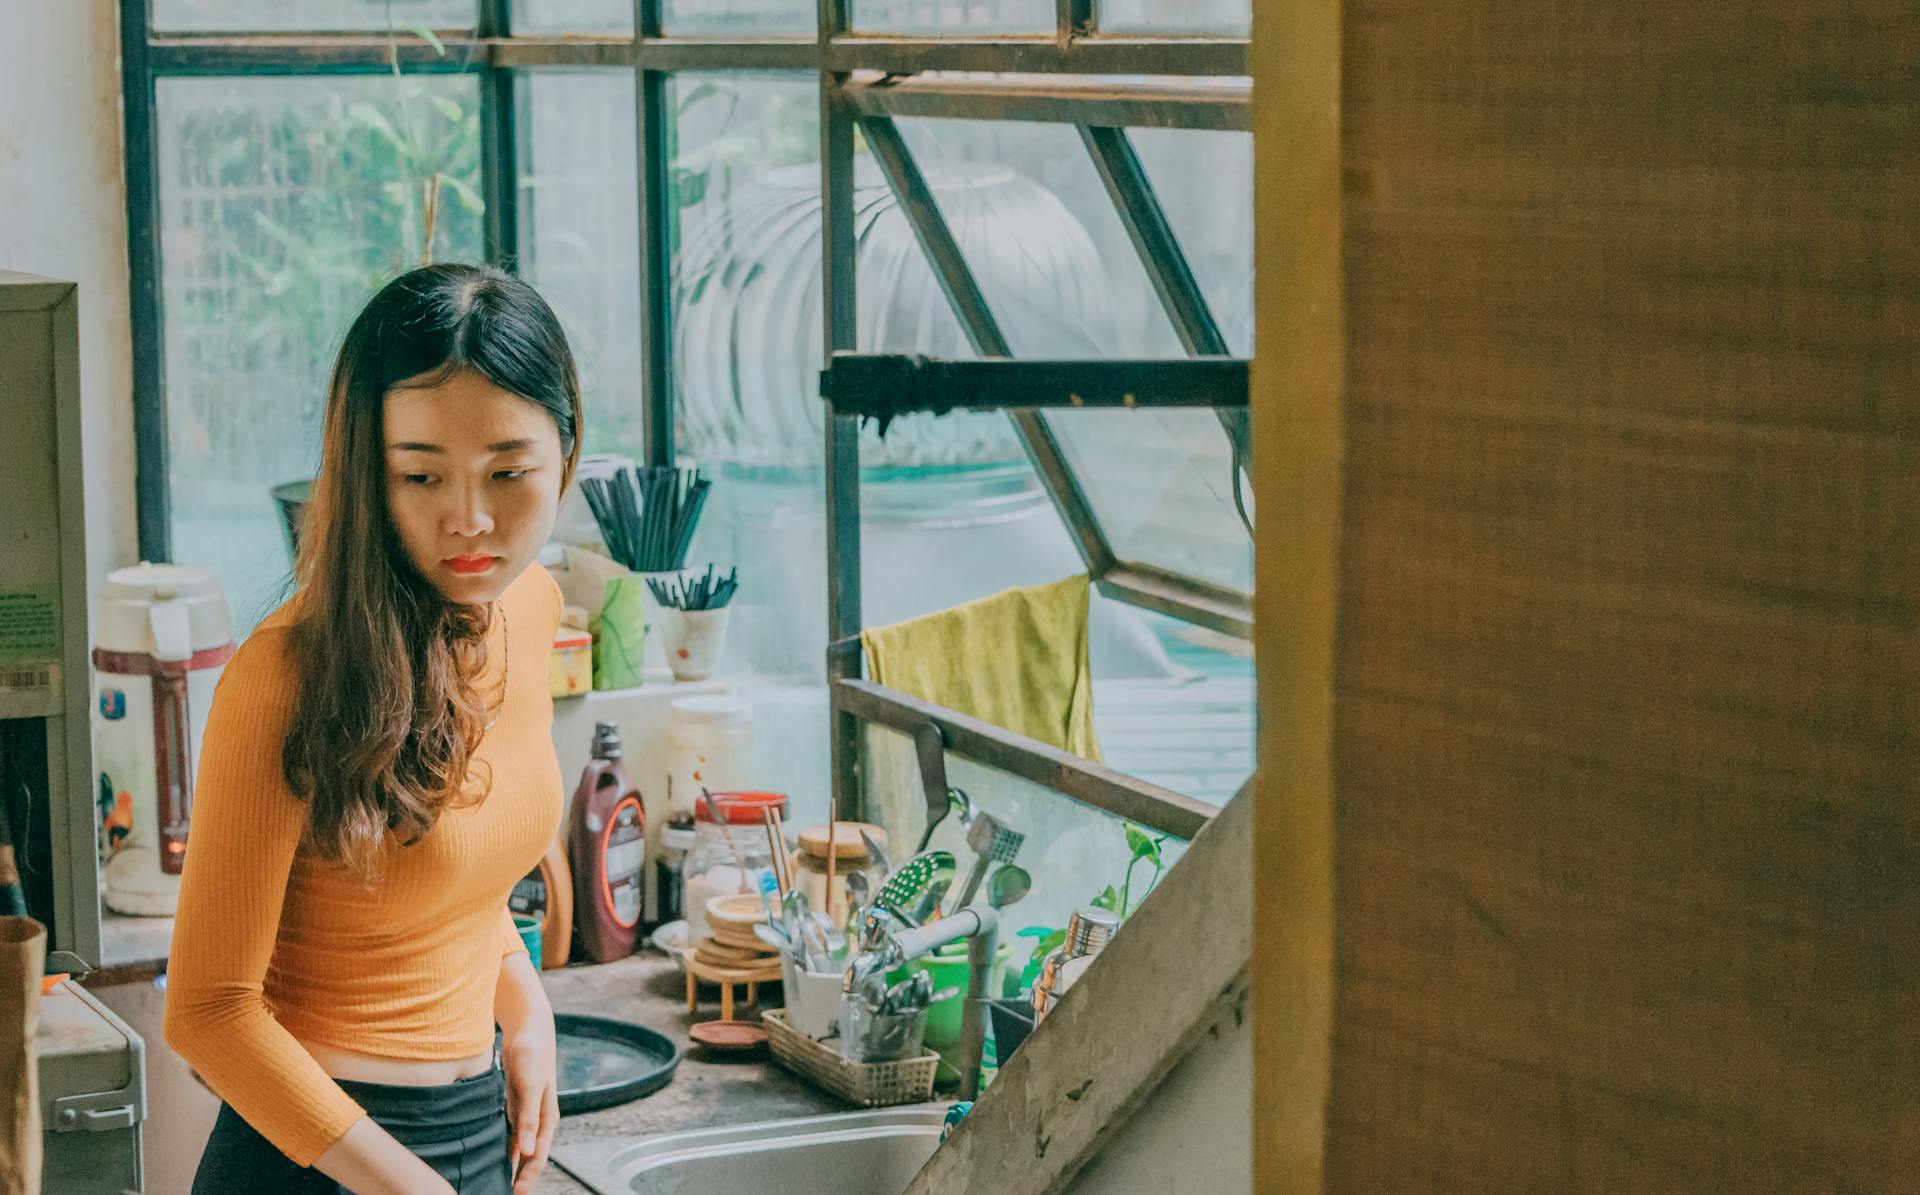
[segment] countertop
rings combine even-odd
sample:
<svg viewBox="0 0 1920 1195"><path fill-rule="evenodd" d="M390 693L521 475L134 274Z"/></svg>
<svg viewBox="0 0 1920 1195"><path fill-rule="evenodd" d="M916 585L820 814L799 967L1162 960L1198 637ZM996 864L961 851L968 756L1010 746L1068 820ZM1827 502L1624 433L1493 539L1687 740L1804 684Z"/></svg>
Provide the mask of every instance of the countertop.
<svg viewBox="0 0 1920 1195"><path fill-rule="evenodd" d="M763 1054L754 1062L715 1058L687 1038L687 1028L696 1021L719 1018L718 990L703 985L698 1017L686 1013L684 977L673 961L648 946L640 953L616 963L577 965L542 972L542 982L555 1012L573 1012L634 1021L664 1034L687 1051L672 1081L662 1090L627 1104L561 1119L554 1145L715 1125L760 1121L846 1110L850 1105L797 1079ZM107 965L86 977L87 987L144 980L163 972L172 919L108 917L102 927ZM536 1195L591 1195L591 1190L550 1161L535 1187ZM779 984L760 986L762 1001L771 996L777 1008ZM744 989L736 989L736 1016L753 1016L744 1007Z"/></svg>
<svg viewBox="0 0 1920 1195"><path fill-rule="evenodd" d="M631 1020L665 1034L688 1051L670 1085L647 1097L602 1111L562 1118L554 1145L699 1127L845 1111L850 1105L797 1079L763 1055L758 1062L719 1061L686 1039L686 1028L696 1020L718 1019L718 992L703 986L698 1018L686 1013L684 978L671 959L650 950L612 964L576 966L542 972L543 985L556 1012L573 1012ZM586 1195L590 1190L550 1162L535 1188L538 1195Z"/></svg>

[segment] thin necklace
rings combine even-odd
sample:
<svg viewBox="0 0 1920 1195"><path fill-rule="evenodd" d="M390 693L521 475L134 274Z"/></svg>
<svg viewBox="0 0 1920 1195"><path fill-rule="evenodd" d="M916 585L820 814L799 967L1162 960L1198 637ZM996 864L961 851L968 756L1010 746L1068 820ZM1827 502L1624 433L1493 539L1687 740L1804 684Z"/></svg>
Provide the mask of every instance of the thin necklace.
<svg viewBox="0 0 1920 1195"><path fill-rule="evenodd" d="M510 638L505 604L501 603L499 607L500 620L502 628L502 669L501 673L499 706L483 727L483 734L493 728L504 710L507 693L508 675L510 664Z"/></svg>

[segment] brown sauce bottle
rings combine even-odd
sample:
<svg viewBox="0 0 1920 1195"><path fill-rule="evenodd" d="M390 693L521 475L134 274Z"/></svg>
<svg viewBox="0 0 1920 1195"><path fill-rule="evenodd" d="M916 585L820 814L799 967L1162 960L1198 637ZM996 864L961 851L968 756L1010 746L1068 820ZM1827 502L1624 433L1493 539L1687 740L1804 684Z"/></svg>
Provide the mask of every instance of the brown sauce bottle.
<svg viewBox="0 0 1920 1195"><path fill-rule="evenodd" d="M584 769L570 810L569 859L574 885L573 913L575 937L583 954L594 962L606 963L632 955L638 944L645 871L645 825L641 797L622 766L622 746L615 723L601 721L597 725L591 760Z"/></svg>

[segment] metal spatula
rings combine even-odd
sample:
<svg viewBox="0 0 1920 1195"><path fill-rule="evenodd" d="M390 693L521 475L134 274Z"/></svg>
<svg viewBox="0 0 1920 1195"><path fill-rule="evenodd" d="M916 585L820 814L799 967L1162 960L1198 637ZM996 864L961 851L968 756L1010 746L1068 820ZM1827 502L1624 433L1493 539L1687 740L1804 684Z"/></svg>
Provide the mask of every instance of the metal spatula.
<svg viewBox="0 0 1920 1195"><path fill-rule="evenodd" d="M1024 841L1024 834L1012 829L989 813L977 812L969 828L968 843L976 853L976 860L952 910L956 912L973 901L992 863L1012 863Z"/></svg>

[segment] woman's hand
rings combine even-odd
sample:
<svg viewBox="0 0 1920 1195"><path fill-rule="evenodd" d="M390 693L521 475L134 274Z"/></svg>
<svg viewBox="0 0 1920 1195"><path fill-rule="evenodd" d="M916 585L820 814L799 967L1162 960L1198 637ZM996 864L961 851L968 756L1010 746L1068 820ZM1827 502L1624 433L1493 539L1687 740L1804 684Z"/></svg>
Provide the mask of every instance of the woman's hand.
<svg viewBox="0 0 1920 1195"><path fill-rule="evenodd" d="M515 1195L530 1195L545 1164L559 1122L556 1035L552 1011L529 960L525 954L512 954L503 959L495 1003L496 1019L502 1028L502 1062L505 1080Z"/></svg>

